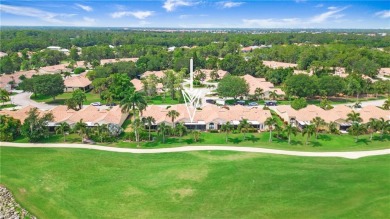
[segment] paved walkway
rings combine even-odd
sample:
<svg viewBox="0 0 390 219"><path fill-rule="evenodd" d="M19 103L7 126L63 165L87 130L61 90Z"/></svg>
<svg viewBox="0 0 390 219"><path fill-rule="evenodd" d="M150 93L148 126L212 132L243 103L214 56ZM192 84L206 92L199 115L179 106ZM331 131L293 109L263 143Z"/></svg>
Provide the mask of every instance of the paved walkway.
<svg viewBox="0 0 390 219"><path fill-rule="evenodd" d="M260 148L247 147L227 146L187 146L172 148L148 149L142 149L120 148L103 146L83 144L46 144L40 143L36 144L30 143L18 143L0 142L0 147L9 147L32 148L68 148L87 149L126 153L144 154L163 153L185 152L196 151L233 151L242 152L261 153L307 157L336 157L352 159L356 159L364 157L382 155L386 155L390 154L390 149L367 151L339 152L310 152L292 151L272 149Z"/></svg>

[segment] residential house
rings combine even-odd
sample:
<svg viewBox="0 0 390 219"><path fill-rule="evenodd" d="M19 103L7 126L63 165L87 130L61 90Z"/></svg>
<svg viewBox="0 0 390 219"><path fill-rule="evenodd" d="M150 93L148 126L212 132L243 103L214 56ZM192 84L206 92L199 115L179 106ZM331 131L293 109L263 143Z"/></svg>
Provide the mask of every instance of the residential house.
<svg viewBox="0 0 390 219"><path fill-rule="evenodd" d="M65 92L72 92L75 90L80 89L84 91L90 90L92 82L84 75L78 75L76 76L66 77L64 80L65 88Z"/></svg>
<svg viewBox="0 0 390 219"><path fill-rule="evenodd" d="M298 110L293 109L290 105L281 105L276 107L275 108L275 112L287 123L292 124L296 126L301 129L310 124L315 117L319 117L323 119L326 123L335 122L337 127L340 131L346 131L352 125L350 121L347 121L348 115L350 113L353 111L359 113L363 123L367 123L371 117L377 119L383 118L386 120L390 119L390 110L383 110L375 106L366 106L360 109L353 109L344 105L336 105L333 109L325 110L319 107L314 105L310 105L302 109Z"/></svg>
<svg viewBox="0 0 390 219"><path fill-rule="evenodd" d="M40 115L51 112L54 117L53 121L48 124L49 127L53 127L58 126L59 123L65 122L72 126L74 125L82 119L85 124L90 127L96 126L96 124L110 124L108 123L116 124L120 126L122 125L128 116L128 113L122 113L120 106L115 106L111 109L107 110L103 109L93 106L88 106L78 111L68 109L66 105L61 105L47 111L39 110L38 111ZM35 107L29 106L25 107L15 111L8 110L4 110L0 111L0 115L7 115L19 120L23 123L28 116L28 112Z"/></svg>
<svg viewBox="0 0 390 219"><path fill-rule="evenodd" d="M103 65L111 63L122 62L137 62L138 60L138 58L120 58L116 59L104 59L100 60L100 64Z"/></svg>
<svg viewBox="0 0 390 219"><path fill-rule="evenodd" d="M268 67L271 68L275 69L280 68L296 68L298 65L294 63L279 62L275 61L263 61L263 64Z"/></svg>
<svg viewBox="0 0 390 219"><path fill-rule="evenodd" d="M269 82L267 82L265 78L256 78L248 74L245 75L241 77L249 84L249 95L254 95L255 93L256 88L260 88L264 91L263 92L265 98L270 98L270 93L274 91L276 92L276 94L280 96L285 95L285 93L279 88L275 88L273 83Z"/></svg>
<svg viewBox="0 0 390 219"><path fill-rule="evenodd" d="M266 119L272 116L270 111L257 107L253 107L251 108L238 105L237 106L221 107L214 105L205 105L202 109L197 109L193 121L191 122L187 109L185 104L181 104L177 105L174 105L168 108L155 105L148 106L143 113L143 117L152 116L156 121L152 128L154 129L164 121L167 125L173 126L171 118L166 115L171 110L176 110L180 114L178 118L175 119L175 123L183 123L188 129L207 130L219 130L224 123L229 122L234 126L237 127L242 119L247 119L251 126L261 131L266 129L265 123Z"/></svg>
<svg viewBox="0 0 390 219"><path fill-rule="evenodd" d="M200 71L204 73L206 76L205 81L210 81L211 79L210 74L211 76L211 72L216 71L218 75L218 79L222 79L224 77L228 74L228 72L223 70L219 70L205 69L200 69Z"/></svg>

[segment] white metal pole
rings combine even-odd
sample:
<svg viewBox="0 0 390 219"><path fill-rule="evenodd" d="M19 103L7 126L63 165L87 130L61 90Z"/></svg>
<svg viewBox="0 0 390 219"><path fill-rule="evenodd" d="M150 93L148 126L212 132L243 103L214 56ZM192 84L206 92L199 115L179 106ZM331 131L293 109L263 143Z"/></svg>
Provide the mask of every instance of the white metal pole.
<svg viewBox="0 0 390 219"><path fill-rule="evenodd" d="M193 69L193 58L191 58L190 61L190 89L192 92L193 88L193 80L194 76Z"/></svg>

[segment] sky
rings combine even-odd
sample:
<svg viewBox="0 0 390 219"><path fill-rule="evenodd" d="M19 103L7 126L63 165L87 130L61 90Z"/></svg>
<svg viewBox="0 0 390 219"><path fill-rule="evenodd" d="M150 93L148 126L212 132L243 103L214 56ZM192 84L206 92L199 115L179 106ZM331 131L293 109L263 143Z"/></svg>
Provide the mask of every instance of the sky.
<svg viewBox="0 0 390 219"><path fill-rule="evenodd" d="M217 1L207 0L148 0L144 1L122 0L104 0L80 1L70 0L66 1L52 0L11 0L0 0L0 25L5 26L74 26L97 27L140 27L175 28L347 28L370 29L390 29L390 4L388 0L376 1L367 0L341 1L297 0L278 0L274 1L236 0Z"/></svg>

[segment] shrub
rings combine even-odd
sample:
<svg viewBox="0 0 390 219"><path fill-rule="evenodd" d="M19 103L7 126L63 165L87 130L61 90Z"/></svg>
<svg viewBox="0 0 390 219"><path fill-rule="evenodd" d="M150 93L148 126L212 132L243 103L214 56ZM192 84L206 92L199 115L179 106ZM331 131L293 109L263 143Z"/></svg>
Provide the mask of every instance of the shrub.
<svg viewBox="0 0 390 219"><path fill-rule="evenodd" d="M74 74L81 74L79 73L85 72L86 69L84 68L79 67L75 69L74 70Z"/></svg>
<svg viewBox="0 0 390 219"><path fill-rule="evenodd" d="M293 100L291 104L291 107L296 110L298 110L306 107L307 106L307 102L305 98L298 98L294 100Z"/></svg>
<svg viewBox="0 0 390 219"><path fill-rule="evenodd" d="M219 131L217 130L209 130L209 133L219 133Z"/></svg>

